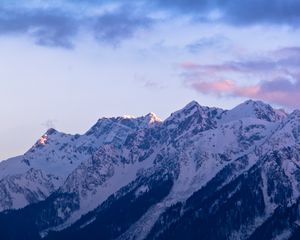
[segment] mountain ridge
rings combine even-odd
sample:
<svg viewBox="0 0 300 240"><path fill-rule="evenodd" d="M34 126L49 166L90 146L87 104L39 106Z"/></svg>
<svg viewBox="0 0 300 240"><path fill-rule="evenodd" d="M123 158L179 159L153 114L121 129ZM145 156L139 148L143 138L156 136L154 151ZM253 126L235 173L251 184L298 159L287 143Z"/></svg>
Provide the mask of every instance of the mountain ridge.
<svg viewBox="0 0 300 240"><path fill-rule="evenodd" d="M270 234L267 230L269 226L268 220L281 208L282 214L294 214L286 218L296 223L300 218L292 207L297 208L300 189L300 117L299 110L287 114L259 101L249 100L230 110L226 110L202 106L193 101L163 121L159 120L153 112L141 118L102 118L86 134L79 136L65 135L52 129L46 132L46 136L32 154L37 154L46 147L57 144L54 137L59 137L58 148L68 155L68 148L71 154L78 153L78 162L58 184L46 193L29 202L25 208L18 210L7 210L15 207L8 207L0 216L0 223L5 222L9 227L10 219L21 219L27 215L31 216L28 224L32 224L36 228L31 230L35 236L32 240L42 237L49 239L83 239L87 236L92 239L182 239L188 233L189 239L196 239L201 236L205 239L254 239L258 236L265 236L272 239L286 232L286 236L293 237L298 228L286 222L279 224L274 217L271 223L279 225L274 234ZM28 236L29 230L25 229L12 239L27 239L20 236ZM12 236L11 232L0 229L0 236ZM62 155L55 152L54 157L47 159L54 162ZM7 184L0 175L0 184L4 181L2 189L6 189ZM226 220L226 224L222 226L218 219ZM29 163L34 166L34 158L30 158ZM117 221L120 214L126 216ZM19 164L21 159L17 159L14 164ZM3 167L0 162L0 174ZM204 218L210 225L204 224Z"/></svg>

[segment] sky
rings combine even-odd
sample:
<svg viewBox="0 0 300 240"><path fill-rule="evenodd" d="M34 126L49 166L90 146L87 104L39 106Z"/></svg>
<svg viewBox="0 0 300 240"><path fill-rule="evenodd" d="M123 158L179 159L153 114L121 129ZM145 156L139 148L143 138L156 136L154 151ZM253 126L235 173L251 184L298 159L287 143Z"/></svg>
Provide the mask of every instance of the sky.
<svg viewBox="0 0 300 240"><path fill-rule="evenodd" d="M162 120L194 99L202 105L219 107L229 109L249 98L264 101L275 107L284 108L290 111L300 107L300 0L294 0L168 0L40 0L0 0L0 9L0 160L25 153L50 126L67 133L85 133L99 118L128 115L140 116L154 111Z"/></svg>

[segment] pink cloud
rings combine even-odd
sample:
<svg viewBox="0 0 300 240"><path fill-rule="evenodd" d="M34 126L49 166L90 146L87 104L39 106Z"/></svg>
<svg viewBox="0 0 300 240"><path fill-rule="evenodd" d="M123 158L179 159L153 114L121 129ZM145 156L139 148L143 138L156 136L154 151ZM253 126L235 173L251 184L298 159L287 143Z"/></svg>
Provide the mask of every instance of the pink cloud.
<svg viewBox="0 0 300 240"><path fill-rule="evenodd" d="M199 91L209 93L209 92L222 93L228 93L233 91L235 87L235 83L233 81L229 80L218 80L220 81L208 82L203 81L197 82L193 82L191 85L193 88Z"/></svg>
<svg viewBox="0 0 300 240"><path fill-rule="evenodd" d="M233 66L235 65L230 63L222 64L212 64L210 65L196 64L192 62L187 61L180 64L181 68L185 69L186 70L193 70L202 72L206 72L212 74L222 72L235 72L240 71L238 66Z"/></svg>
<svg viewBox="0 0 300 240"><path fill-rule="evenodd" d="M282 105L290 107L300 107L300 88L296 91L288 91L284 89L280 90L281 89L268 89L264 87L270 83L264 82L253 85L248 86L244 86L238 85L235 81L231 80L218 80L210 82L201 81L197 82L192 82L190 85L193 89L199 92L207 94L212 94L218 96L224 96L241 97L257 99L275 103L276 104Z"/></svg>
<svg viewBox="0 0 300 240"><path fill-rule="evenodd" d="M187 61L186 62L182 62L180 65L181 68L188 70L192 69L196 69L198 68L198 64L192 63L194 62Z"/></svg>
<svg viewBox="0 0 300 240"><path fill-rule="evenodd" d="M253 97L257 96L260 91L261 91L260 86L256 85L252 86L239 86L232 80L220 80L216 81L208 82L203 81L197 82L192 82L191 87L200 92L205 93L212 93L218 95L232 95L244 97Z"/></svg>
<svg viewBox="0 0 300 240"><path fill-rule="evenodd" d="M261 92L261 93L258 97L258 98L281 105L293 108L300 108L300 96L299 92L291 92L293 93L282 91L274 91L272 92Z"/></svg>
<svg viewBox="0 0 300 240"><path fill-rule="evenodd" d="M187 85L197 91L206 94L212 94L218 96L242 97L249 98L258 99L293 108L295 107L300 108L300 72L299 68L300 60L300 48L296 47L291 47L278 50L271 53L269 57L259 58L221 63L222 64L199 64L191 62L185 62L180 65L184 71L183 75ZM249 82L249 79L253 79L254 83Z"/></svg>

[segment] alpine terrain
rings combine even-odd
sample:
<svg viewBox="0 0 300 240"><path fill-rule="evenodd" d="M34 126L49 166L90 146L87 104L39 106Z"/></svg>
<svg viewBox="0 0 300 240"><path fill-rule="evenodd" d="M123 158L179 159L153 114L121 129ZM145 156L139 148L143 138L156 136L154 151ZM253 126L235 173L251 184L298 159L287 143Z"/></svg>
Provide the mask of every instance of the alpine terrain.
<svg viewBox="0 0 300 240"><path fill-rule="evenodd" d="M65 240L69 239L92 240L158 240L195 239L209 240L224 239L267 240L300 239L300 111L296 110L288 114L282 110L274 109L269 105L259 101L249 100L230 110L201 106L195 100L163 121L153 113L137 118L130 117L102 118L83 135L69 135L50 128L24 155L0 162L0 240Z"/></svg>

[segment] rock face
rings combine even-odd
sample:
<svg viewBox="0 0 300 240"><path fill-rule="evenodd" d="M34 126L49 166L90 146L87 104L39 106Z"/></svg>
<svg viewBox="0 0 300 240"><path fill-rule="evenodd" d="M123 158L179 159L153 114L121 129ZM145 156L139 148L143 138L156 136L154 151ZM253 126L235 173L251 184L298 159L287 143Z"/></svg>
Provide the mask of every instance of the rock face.
<svg viewBox="0 0 300 240"><path fill-rule="evenodd" d="M100 119L85 135L67 135L51 129L24 155L0 163L0 205L4 211L0 214L0 237L4 239L117 239L121 240L148 239L299 239L300 232L300 111L295 111L289 115L264 103L250 100L231 110L225 110L200 106L197 102L192 102L162 122L152 113L140 118L124 118ZM15 225L22 226L17 232L12 230Z"/></svg>
<svg viewBox="0 0 300 240"><path fill-rule="evenodd" d="M118 147L123 145L128 135L141 129L160 123L160 121L154 114L150 114L139 118L104 118L99 120L92 128L82 135L77 134L75 135L66 134L59 132L54 129L50 129L36 142L32 148L23 155L0 162L0 211L11 209L17 209L44 199L61 186L69 175L73 171L83 162L91 158L98 150L102 145L107 144Z"/></svg>

